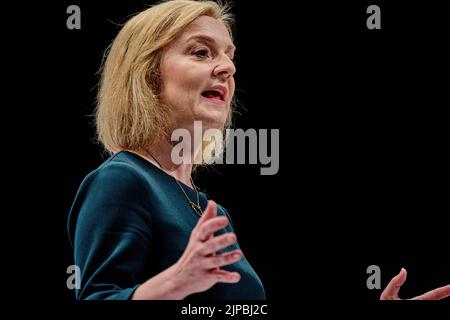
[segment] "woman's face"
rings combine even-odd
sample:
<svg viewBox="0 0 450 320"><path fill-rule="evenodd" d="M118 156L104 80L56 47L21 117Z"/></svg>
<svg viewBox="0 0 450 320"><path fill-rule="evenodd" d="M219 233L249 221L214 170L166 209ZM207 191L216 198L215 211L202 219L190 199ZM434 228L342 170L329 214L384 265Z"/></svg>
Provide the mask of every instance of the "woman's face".
<svg viewBox="0 0 450 320"><path fill-rule="evenodd" d="M222 128L226 120L235 88L234 78L235 68L233 61L235 48L228 32L223 23L216 19L208 16L201 16L192 23L164 50L161 63L161 77L162 81L161 98L173 111L175 128L186 128L192 130L194 121L202 121L203 130L210 128Z"/></svg>

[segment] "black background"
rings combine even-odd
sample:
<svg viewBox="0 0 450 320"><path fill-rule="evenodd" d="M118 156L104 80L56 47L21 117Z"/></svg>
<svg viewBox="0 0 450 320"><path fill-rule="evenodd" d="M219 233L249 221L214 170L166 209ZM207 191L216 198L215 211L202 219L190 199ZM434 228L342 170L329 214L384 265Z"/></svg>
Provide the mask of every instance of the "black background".
<svg viewBox="0 0 450 320"><path fill-rule="evenodd" d="M197 174L197 184L230 212L242 248L263 281L268 298L347 299L377 300L381 291L366 289L366 268L373 264L381 267L383 287L403 266L410 272L400 296L410 297L450 282L448 251L449 176L448 127L448 20L440 1L365 1L267 2L237 0L235 5L237 58L236 93L241 105L235 124L236 128L280 129L280 170L276 176L260 176L260 165L223 165ZM3 282L9 297L72 300L74 294L66 288L66 267L73 263L66 228L67 213L82 178L104 160L100 148L95 145L91 114L94 110L99 68L103 53L129 16L144 9L152 1L60 1L53 3L20 4L22 14L11 27L13 36L6 36L7 52L21 63L4 66L13 68L6 94L11 98L4 114L4 186L4 261ZM382 30L368 30L366 9L371 3L381 6ZM73 3L81 7L81 30L68 30L66 8Z"/></svg>

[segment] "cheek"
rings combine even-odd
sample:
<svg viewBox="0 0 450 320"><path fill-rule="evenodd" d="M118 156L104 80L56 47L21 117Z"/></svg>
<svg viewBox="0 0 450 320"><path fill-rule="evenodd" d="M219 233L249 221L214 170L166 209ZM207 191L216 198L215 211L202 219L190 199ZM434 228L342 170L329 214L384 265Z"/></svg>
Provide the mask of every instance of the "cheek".
<svg viewBox="0 0 450 320"><path fill-rule="evenodd" d="M229 92L229 96L228 107L231 108L233 99L234 98L235 90L235 83L233 77L228 83Z"/></svg>
<svg viewBox="0 0 450 320"><path fill-rule="evenodd" d="M166 61L166 65L162 73L164 88L167 95L175 95L180 98L183 97L197 97L205 86L208 73L197 66L194 66L188 63L183 63L177 62L175 59L171 61Z"/></svg>
<svg viewBox="0 0 450 320"><path fill-rule="evenodd" d="M231 98L234 97L235 89L235 82L233 77L230 81L229 85L230 91L230 96Z"/></svg>

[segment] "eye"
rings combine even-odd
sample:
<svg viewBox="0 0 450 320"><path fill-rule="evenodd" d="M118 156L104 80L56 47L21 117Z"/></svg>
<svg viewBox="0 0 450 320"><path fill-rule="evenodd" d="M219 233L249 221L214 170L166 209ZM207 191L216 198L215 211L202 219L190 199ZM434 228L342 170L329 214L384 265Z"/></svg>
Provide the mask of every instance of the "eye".
<svg viewBox="0 0 450 320"><path fill-rule="evenodd" d="M198 49L193 52L193 55L197 56L199 58L207 58L209 55L209 50L207 49Z"/></svg>

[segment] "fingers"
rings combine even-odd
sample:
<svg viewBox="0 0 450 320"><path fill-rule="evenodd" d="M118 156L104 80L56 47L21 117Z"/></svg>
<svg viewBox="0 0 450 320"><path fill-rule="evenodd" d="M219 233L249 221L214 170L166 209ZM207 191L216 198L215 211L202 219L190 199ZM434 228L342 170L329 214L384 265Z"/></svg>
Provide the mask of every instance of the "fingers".
<svg viewBox="0 0 450 320"><path fill-rule="evenodd" d="M447 297L450 296L450 285L448 285L438 288L437 288L426 293L411 299L412 300L439 300Z"/></svg>
<svg viewBox="0 0 450 320"><path fill-rule="evenodd" d="M206 208L193 231L192 235L196 238L195 240L205 241L212 236L209 230L216 230L212 232L214 232L221 229L222 227L216 225L217 222L212 222L212 226L211 223L217 216L217 205L213 200L209 200ZM222 224L226 225L224 221L217 223ZM207 226L205 230L203 230L205 223ZM214 229L214 227L220 228L218 230ZM224 220L221 216L220 219Z"/></svg>
<svg viewBox="0 0 450 320"><path fill-rule="evenodd" d="M199 254L205 256L212 254L235 243L237 240L235 233L228 232L226 233L221 235L210 239L204 243L203 247L199 250Z"/></svg>
<svg viewBox="0 0 450 320"><path fill-rule="evenodd" d="M228 220L226 217L220 216L222 217L216 217L207 221L206 222L199 226L198 230L198 234L197 234L200 240L205 241L211 234L224 228L228 225Z"/></svg>
<svg viewBox="0 0 450 320"><path fill-rule="evenodd" d="M398 295L400 288L406 280L407 274L406 270L403 267L398 275L397 275L391 280L382 293L380 297L380 300L397 300L399 299Z"/></svg>
<svg viewBox="0 0 450 320"><path fill-rule="evenodd" d="M392 279L385 289L381 295L380 300L399 300L398 294L401 287L406 280L407 274L406 269L402 268L399 274ZM440 287L413 298L410 300L438 300L443 299L450 296L450 285L445 285L447 286Z"/></svg>
<svg viewBox="0 0 450 320"><path fill-rule="evenodd" d="M197 226L201 225L201 224L217 215L217 206L215 202L211 200L209 200L206 208L199 220L197 224Z"/></svg>
<svg viewBox="0 0 450 320"><path fill-rule="evenodd" d="M195 240L205 241L212 237L212 234L226 227L229 223L228 219L223 216L217 217L217 206L214 201L209 201L207 207L204 212L204 213L197 224L193 233L193 236L197 239Z"/></svg>
<svg viewBox="0 0 450 320"><path fill-rule="evenodd" d="M217 282L228 283L235 283L239 282L241 278L239 273L237 272L231 272L219 269L215 270L212 273L216 279Z"/></svg>
<svg viewBox="0 0 450 320"><path fill-rule="evenodd" d="M223 266L229 265L238 261L242 258L243 255L241 249L237 249L220 255L215 255L207 258L203 260L202 265L202 267L206 269L210 269L219 268Z"/></svg>

